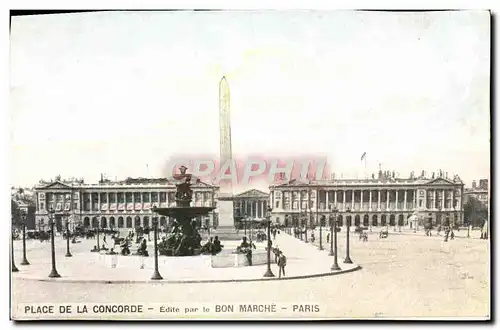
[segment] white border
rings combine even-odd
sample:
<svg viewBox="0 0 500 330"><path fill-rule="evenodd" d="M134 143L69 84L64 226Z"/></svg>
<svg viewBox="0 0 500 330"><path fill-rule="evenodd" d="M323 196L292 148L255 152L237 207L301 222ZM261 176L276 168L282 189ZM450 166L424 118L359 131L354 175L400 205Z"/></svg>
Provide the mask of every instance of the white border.
<svg viewBox="0 0 500 330"><path fill-rule="evenodd" d="M389 0L382 1L366 0L334 0L326 1L312 0L306 1L290 0L286 1L262 0L245 1L241 0L216 1L200 0L169 1L153 0L123 0L119 1L99 0L75 1L51 0L42 2L35 0L1 1L2 13L0 17L2 29L1 37L4 45L1 49L3 59L0 74L4 79L5 86L1 90L0 98L4 109L1 113L0 122L0 153L5 157L5 161L1 162L0 179L1 192L0 205L3 214L2 219L8 223L3 226L8 227L10 217L9 213L10 205L10 145L9 141L10 137L9 129L10 117L8 109L9 81L9 33L8 29L9 15L8 9L52 9L79 10L87 8L100 9L221 9L242 10L247 9L313 9L317 10L350 9L393 9L398 10L469 9L491 9L494 15L500 13L500 1L496 0ZM1 309L5 314L0 319L9 327L13 327L13 323L9 321L9 295L5 294ZM7 265L9 260L6 250L2 254L0 264ZM1 275L5 284L9 283L9 273L6 268ZM4 242L9 242L9 230L4 230ZM93 325L96 329L117 325L109 324ZM271 325L250 325L256 328L271 327ZM495 44L498 45L498 31L494 34ZM499 94L498 82L492 94ZM492 74L498 78L498 65ZM160 326L177 327L180 325L172 324L164 325ZM70 328L72 324L62 324L61 327ZM498 18L494 29L498 30ZM334 324L334 328L346 325ZM45 326L54 326L51 324L41 324ZM498 60L498 50L495 60ZM469 327L474 325L469 323Z"/></svg>

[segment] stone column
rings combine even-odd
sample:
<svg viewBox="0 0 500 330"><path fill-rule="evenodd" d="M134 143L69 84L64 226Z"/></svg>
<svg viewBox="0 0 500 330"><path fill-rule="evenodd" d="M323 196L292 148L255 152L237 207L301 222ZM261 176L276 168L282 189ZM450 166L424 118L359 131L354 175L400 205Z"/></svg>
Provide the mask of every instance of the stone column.
<svg viewBox="0 0 500 330"><path fill-rule="evenodd" d="M355 192L353 188L351 191L351 211L354 211L354 192Z"/></svg>
<svg viewBox="0 0 500 330"><path fill-rule="evenodd" d="M97 193L98 197L98 211L102 210L101 209L101 203L100 196L100 192ZM99 224L100 226L100 222L101 220L99 216L99 218ZM64 208L64 205L63 206Z"/></svg>
<svg viewBox="0 0 500 330"><path fill-rule="evenodd" d="M377 211L381 211L381 191L379 188L378 193L378 200L377 205L378 203L377 210ZM378 221L379 221L378 217L377 220Z"/></svg>
<svg viewBox="0 0 500 330"><path fill-rule="evenodd" d="M442 200L442 209L444 210L446 207L446 191L447 190L443 189Z"/></svg>
<svg viewBox="0 0 500 330"><path fill-rule="evenodd" d="M398 210L399 209L398 200L398 189L396 189L395 194L396 201L395 202L395 210Z"/></svg>
<svg viewBox="0 0 500 330"><path fill-rule="evenodd" d="M334 190L333 193L333 204L336 208L337 206L337 202L338 198L337 194L337 190ZM327 204L327 208L328 210L328 206Z"/></svg>
<svg viewBox="0 0 500 330"><path fill-rule="evenodd" d="M436 207L436 198L437 194L436 193L436 189L434 189L433 192L433 198L432 209L434 209L435 211Z"/></svg>
<svg viewBox="0 0 500 330"><path fill-rule="evenodd" d="M343 193L343 205L342 210L345 211L346 209L346 191L344 188Z"/></svg>
<svg viewBox="0 0 500 330"><path fill-rule="evenodd" d="M414 202L413 209L417 209L418 208L417 203L417 189L414 189L413 192L413 200Z"/></svg>
<svg viewBox="0 0 500 330"><path fill-rule="evenodd" d="M363 210L363 196L364 190L361 190L360 193L360 210Z"/></svg>
<svg viewBox="0 0 500 330"><path fill-rule="evenodd" d="M455 191L453 188L451 191L451 203L450 207L452 210L456 210L454 204L455 206L455 200L456 196Z"/></svg>
<svg viewBox="0 0 500 330"><path fill-rule="evenodd" d="M325 190L325 204L324 209L328 209L329 203L329 190Z"/></svg>
<svg viewBox="0 0 500 330"><path fill-rule="evenodd" d="M404 193L404 201L403 210L405 210L406 212L407 208L407 191L405 188Z"/></svg>
<svg viewBox="0 0 500 330"><path fill-rule="evenodd" d="M389 209L390 204L389 206L390 195L390 191L389 189L385 190L387 191L386 197L387 195L386 207L386 211L390 210Z"/></svg>
<svg viewBox="0 0 500 330"><path fill-rule="evenodd" d="M369 206L368 210L371 211L372 211L372 190L369 190ZM371 224L371 220L372 222L371 216L369 220L370 226Z"/></svg>

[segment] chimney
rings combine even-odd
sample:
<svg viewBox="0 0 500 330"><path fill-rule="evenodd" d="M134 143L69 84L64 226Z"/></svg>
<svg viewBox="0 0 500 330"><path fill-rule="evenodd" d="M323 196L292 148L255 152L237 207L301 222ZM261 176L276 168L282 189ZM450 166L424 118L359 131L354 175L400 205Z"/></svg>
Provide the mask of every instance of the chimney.
<svg viewBox="0 0 500 330"><path fill-rule="evenodd" d="M472 188L474 189L478 188L477 187L475 179L472 183Z"/></svg>

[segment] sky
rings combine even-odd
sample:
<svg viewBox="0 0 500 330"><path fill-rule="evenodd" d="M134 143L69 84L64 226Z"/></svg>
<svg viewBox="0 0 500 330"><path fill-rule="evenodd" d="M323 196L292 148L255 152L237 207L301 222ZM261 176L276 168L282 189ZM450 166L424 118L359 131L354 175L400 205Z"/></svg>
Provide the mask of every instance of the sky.
<svg viewBox="0 0 500 330"><path fill-rule="evenodd" d="M232 146L234 156L293 157L307 154L327 156L330 171L343 178L364 176L365 165L359 158L366 151L366 172L371 173L382 167L407 177L411 171L443 171L460 176L468 187L473 180L490 177L490 15L485 11L421 12L287 11L251 12L107 12L12 17L10 61L10 101L12 161L12 186L29 186L56 176L84 178L86 182L96 182L104 172L110 179L132 177L165 177L165 163L176 154L211 155L219 155L219 80L225 75L230 87Z"/></svg>

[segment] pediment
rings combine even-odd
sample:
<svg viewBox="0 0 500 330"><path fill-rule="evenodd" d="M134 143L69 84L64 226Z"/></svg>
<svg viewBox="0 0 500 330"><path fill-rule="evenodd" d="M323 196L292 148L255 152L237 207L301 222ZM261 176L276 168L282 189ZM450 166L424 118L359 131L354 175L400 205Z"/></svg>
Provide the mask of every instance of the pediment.
<svg viewBox="0 0 500 330"><path fill-rule="evenodd" d="M432 185L451 185L455 184L451 181L443 178L437 178L427 182L427 184Z"/></svg>
<svg viewBox="0 0 500 330"><path fill-rule="evenodd" d="M49 184L43 187L43 189L71 189L72 187L59 181L54 182L50 183Z"/></svg>
<svg viewBox="0 0 500 330"><path fill-rule="evenodd" d="M251 189L253 190L246 191L237 195L236 197L242 198L251 197L264 198L268 198L269 196L270 195L266 193L256 189Z"/></svg>

